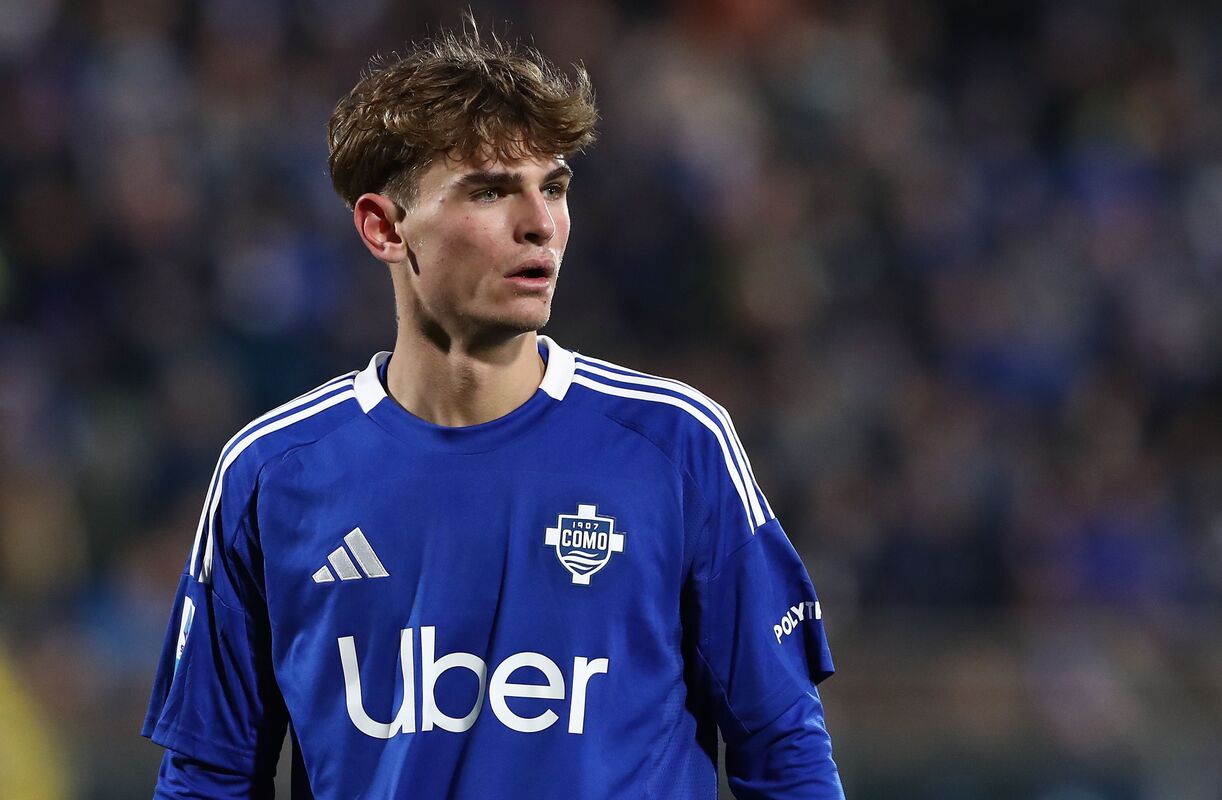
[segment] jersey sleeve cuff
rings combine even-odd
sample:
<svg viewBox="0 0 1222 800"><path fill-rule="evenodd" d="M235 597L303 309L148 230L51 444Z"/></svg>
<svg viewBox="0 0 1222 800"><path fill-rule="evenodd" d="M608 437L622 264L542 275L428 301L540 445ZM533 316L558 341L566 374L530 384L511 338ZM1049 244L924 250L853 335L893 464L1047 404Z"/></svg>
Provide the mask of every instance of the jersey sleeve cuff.
<svg viewBox="0 0 1222 800"><path fill-rule="evenodd" d="M184 730L166 720L159 720L152 714L145 719L141 734L156 744L194 760L239 774L254 776L256 772L259 759L254 751L217 742Z"/></svg>

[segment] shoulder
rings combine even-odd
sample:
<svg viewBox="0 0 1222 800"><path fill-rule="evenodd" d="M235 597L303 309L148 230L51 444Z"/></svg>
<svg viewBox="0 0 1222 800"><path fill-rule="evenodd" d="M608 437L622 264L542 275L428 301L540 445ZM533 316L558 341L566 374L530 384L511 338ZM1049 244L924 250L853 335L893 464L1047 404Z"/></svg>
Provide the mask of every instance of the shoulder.
<svg viewBox="0 0 1222 800"><path fill-rule="evenodd" d="M573 351L573 391L587 403L606 415L639 429L670 452L678 452L687 447L714 444L719 436L723 438L733 427L726 410L708 396L691 386L676 379L644 372Z"/></svg>
<svg viewBox="0 0 1222 800"><path fill-rule="evenodd" d="M229 520L241 517L255 491L264 468L296 449L318 441L350 420L363 414L357 398L356 381L359 373L354 371L333 378L253 419L234 434L221 449L206 495L188 567L191 573L206 581L211 573L212 553L218 528L227 527Z"/></svg>
<svg viewBox="0 0 1222 800"><path fill-rule="evenodd" d="M320 439L353 418L362 415L355 384L359 373L354 371L336 377L256 417L235 433L222 448L217 467L218 471L232 478L248 477L253 479L264 466L283 457L286 453Z"/></svg>
<svg viewBox="0 0 1222 800"><path fill-rule="evenodd" d="M572 391L607 416L647 437L693 477L706 493L720 494L741 501L744 513L751 519L754 528L773 516L754 479L746 453L730 415L723 406L691 385L675 379L643 372L579 353L574 353Z"/></svg>

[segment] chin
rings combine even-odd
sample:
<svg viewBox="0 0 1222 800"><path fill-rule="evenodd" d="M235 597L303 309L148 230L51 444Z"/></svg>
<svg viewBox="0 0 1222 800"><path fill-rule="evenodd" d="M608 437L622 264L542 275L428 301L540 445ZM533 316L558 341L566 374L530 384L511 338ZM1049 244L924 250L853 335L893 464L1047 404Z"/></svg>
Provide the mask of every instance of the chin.
<svg viewBox="0 0 1222 800"><path fill-rule="evenodd" d="M550 315L545 315L529 320L524 319L519 321L515 329L518 333L537 332L546 326L550 318Z"/></svg>
<svg viewBox="0 0 1222 800"><path fill-rule="evenodd" d="M523 315L505 316L487 321L487 329L496 330L510 337L532 332L537 332L547 324L550 318L550 314L542 314L538 315Z"/></svg>
<svg viewBox="0 0 1222 800"><path fill-rule="evenodd" d="M547 324L550 318L551 309L550 303L540 308L535 308L527 310L515 310L517 313L507 313L500 316L494 323L501 327L520 333L540 330Z"/></svg>

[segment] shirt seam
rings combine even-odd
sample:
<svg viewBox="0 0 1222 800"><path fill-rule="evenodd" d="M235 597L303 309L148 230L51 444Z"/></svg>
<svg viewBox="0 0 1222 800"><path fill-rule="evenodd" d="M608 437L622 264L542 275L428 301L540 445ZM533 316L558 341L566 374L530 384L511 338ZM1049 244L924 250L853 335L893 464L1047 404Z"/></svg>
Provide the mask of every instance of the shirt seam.
<svg viewBox="0 0 1222 800"><path fill-rule="evenodd" d="M603 409L596 409L595 413L639 436L658 451L685 484L690 484L703 511L703 521L698 529L698 541L693 543L697 551L707 543L706 532L711 521L714 509L698 482L690 472L672 456L670 452L634 423L618 417ZM686 562L688 554L684 545L684 562ZM692 569L697 568L693 553Z"/></svg>
<svg viewBox="0 0 1222 800"><path fill-rule="evenodd" d="M284 450L277 458L269 459L261 466L256 474L254 483L256 490L261 489L264 482L264 473L271 469L278 468L286 462L290 456L294 456L300 451L318 444L341 431L348 426L357 422L367 415L363 413L351 417L315 439L295 445ZM252 501L254 495L252 491Z"/></svg>
<svg viewBox="0 0 1222 800"><path fill-rule="evenodd" d="M706 671L722 698L722 705L729 717L745 735L750 736L751 732L738 716L730 703L728 692L712 667L699 642L695 646L695 652L700 659Z"/></svg>
<svg viewBox="0 0 1222 800"><path fill-rule="evenodd" d="M247 521L251 519L255 499L262 489L265 471L278 466L289 455L301 449L318 443L365 415L357 413L316 439L292 446L279 453L261 460L248 490L244 492L243 506L239 514L239 524L248 528L248 533L257 531L257 526L251 526ZM262 549L262 544L257 533L250 538ZM195 578L190 571L191 566L189 563L183 573ZM355 402L355 398L350 398Z"/></svg>
<svg viewBox="0 0 1222 800"><path fill-rule="evenodd" d="M257 749L240 747L224 743L212 738L197 735L189 732L180 724L162 724L161 717L153 717L154 726L148 738L158 744L183 755L207 763L212 763L211 760L187 753L172 744L170 740L183 740L191 746L211 749L246 762L245 769L251 769L257 759ZM216 764L217 767L226 768L225 764Z"/></svg>

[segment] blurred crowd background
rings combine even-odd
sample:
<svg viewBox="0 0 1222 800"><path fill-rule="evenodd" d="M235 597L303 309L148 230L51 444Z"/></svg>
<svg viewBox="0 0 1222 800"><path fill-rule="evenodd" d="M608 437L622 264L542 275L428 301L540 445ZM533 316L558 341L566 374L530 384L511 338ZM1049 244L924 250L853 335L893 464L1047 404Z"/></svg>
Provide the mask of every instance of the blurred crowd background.
<svg viewBox="0 0 1222 800"><path fill-rule="evenodd" d="M574 162L573 233L548 333L567 347L693 383L732 410L761 484L816 579L839 672L822 689L847 792L858 800L1217 800L1222 794L1222 10L1199 3L738 0L474 2L483 25L535 44L562 66L581 60L593 76L603 117L601 142ZM137 736L174 592L218 449L243 422L393 344L390 280L361 247L326 174L325 120L374 52L390 52L440 24L459 25L460 5L436 0L0 0L0 798L148 797L161 751Z"/></svg>

